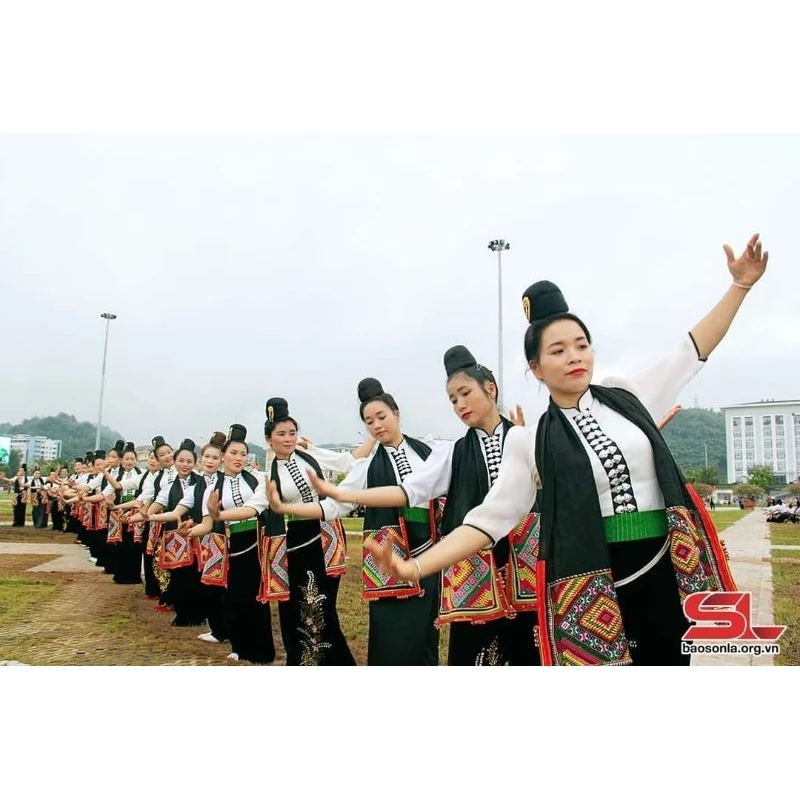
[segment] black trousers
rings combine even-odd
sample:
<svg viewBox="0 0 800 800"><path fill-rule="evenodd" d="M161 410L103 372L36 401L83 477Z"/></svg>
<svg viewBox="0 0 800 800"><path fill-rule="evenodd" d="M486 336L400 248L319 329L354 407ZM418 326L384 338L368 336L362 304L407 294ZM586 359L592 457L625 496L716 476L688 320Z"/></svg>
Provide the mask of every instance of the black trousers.
<svg viewBox="0 0 800 800"><path fill-rule="evenodd" d="M27 505L26 503L19 503L13 507L13 519L12 526L19 527L25 526Z"/></svg>
<svg viewBox="0 0 800 800"><path fill-rule="evenodd" d="M320 528L318 520L290 521L287 526L287 554L290 594L289 600L279 603L280 628L286 654L286 665L353 666L355 661L340 626L336 604L340 578L326 576L321 540L319 536Z"/></svg>
<svg viewBox="0 0 800 800"><path fill-rule="evenodd" d="M681 640L690 625L683 613L675 575L668 551L652 569L629 584L616 589L633 664L637 666L690 666L690 656L681 654ZM632 574L650 561L664 545L664 537L609 545L612 573L615 580L620 580Z"/></svg>
<svg viewBox="0 0 800 800"><path fill-rule="evenodd" d="M233 533L229 541L229 558L228 583L223 600L223 611L229 634L232 652L237 653L241 659L264 664L273 662L276 656L271 624L271 614L269 605L257 601L261 580L261 569L257 547L253 547L256 541L256 531Z"/></svg>
<svg viewBox="0 0 800 800"><path fill-rule="evenodd" d="M534 636L534 629L537 623L537 614L533 612L518 612L514 618L504 618L480 624L461 622L451 623L448 656L448 666L537 666L541 665L539 652Z"/></svg>

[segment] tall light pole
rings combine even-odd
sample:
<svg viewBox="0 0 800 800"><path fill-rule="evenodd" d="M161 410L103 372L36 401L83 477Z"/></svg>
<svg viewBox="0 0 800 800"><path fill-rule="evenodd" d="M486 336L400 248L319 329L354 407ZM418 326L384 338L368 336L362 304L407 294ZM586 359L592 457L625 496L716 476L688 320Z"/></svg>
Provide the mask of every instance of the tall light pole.
<svg viewBox="0 0 800 800"><path fill-rule="evenodd" d="M101 428L103 405L104 387L106 367L109 330L110 321L118 318L112 313L106 312L101 314L101 318L106 320L105 340L103 356L101 380L100 397L96 434L95 449L99 449L100 444Z"/></svg>
<svg viewBox="0 0 800 800"><path fill-rule="evenodd" d="M489 249L497 253L498 259L498 376L499 380L497 404L502 414L503 408L503 338L502 315L502 251L510 249L510 243L502 239L497 239L492 241L488 244Z"/></svg>

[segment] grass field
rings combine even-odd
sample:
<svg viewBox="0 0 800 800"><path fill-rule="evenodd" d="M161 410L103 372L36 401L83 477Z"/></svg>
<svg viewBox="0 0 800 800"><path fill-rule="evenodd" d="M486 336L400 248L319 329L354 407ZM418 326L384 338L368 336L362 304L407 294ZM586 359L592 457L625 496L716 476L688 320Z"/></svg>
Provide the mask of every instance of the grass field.
<svg viewBox="0 0 800 800"><path fill-rule="evenodd" d="M348 570L341 580L337 606L343 631L359 664L366 664L368 623L368 604L361 599L361 535L363 518L348 518L342 521L348 534ZM776 623L789 626L781 640L781 653L775 662L782 665L800 665L800 551L775 549L773 555L774 614ZM1 567L31 556L1 556L0 561L0 627L30 617L33 611L46 604L65 583L64 576L50 576L46 579L34 579L16 569L7 570ZM127 633L139 637L143 648L157 648L160 642L171 642L174 631L161 631L149 613L143 614L127 607L119 608L115 614L98 622L105 634L115 636ZM68 543L73 538L68 534L44 530L12 528L7 525L0 529L0 541L19 541ZM800 526L773 524L770 529L773 544L800 545ZM736 509L721 509L710 513L718 530L723 531L747 513ZM10 522L10 503L7 495L0 495L0 522ZM445 663L449 631L445 625L440 636L440 663ZM273 614L276 643L281 640L277 625L277 614ZM25 660L26 653L19 651L20 660ZM139 597L140 592L131 592L131 597ZM92 663L115 663L96 661Z"/></svg>

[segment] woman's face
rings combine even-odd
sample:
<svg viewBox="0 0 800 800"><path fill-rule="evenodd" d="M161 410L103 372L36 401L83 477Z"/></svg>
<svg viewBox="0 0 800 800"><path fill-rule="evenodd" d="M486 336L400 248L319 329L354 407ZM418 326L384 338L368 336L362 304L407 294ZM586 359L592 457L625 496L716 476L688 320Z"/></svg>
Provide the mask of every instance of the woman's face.
<svg viewBox="0 0 800 800"><path fill-rule="evenodd" d="M160 468L159 461L153 453L148 455L148 470L151 472L157 472Z"/></svg>
<svg viewBox="0 0 800 800"><path fill-rule="evenodd" d="M182 478L186 478L192 471L196 462L194 454L187 450L180 450L174 461L178 474Z"/></svg>
<svg viewBox="0 0 800 800"><path fill-rule="evenodd" d="M218 471L221 463L222 455L220 448L208 446L205 450L201 458L202 466L205 473L210 475Z"/></svg>
<svg viewBox="0 0 800 800"><path fill-rule="evenodd" d="M110 450L107 456L106 463L107 468L113 469L119 466L120 462L120 457L115 450Z"/></svg>
<svg viewBox="0 0 800 800"><path fill-rule="evenodd" d="M19 468L17 472L17 477L20 478L24 478L25 474L23 469L21 468Z"/></svg>
<svg viewBox="0 0 800 800"><path fill-rule="evenodd" d="M135 452L131 452L129 451L124 454L122 458L122 462L123 468L127 471L133 470L137 464L137 457Z"/></svg>
<svg viewBox="0 0 800 800"><path fill-rule="evenodd" d="M394 411L385 402L376 400L369 403L363 409L363 420L369 434L382 444L389 444L397 439L400 428L400 416L398 411Z"/></svg>
<svg viewBox="0 0 800 800"><path fill-rule="evenodd" d="M241 473L246 463L248 452L247 446L243 443L237 442L233 442L228 447L224 453L222 458L222 462L226 471L234 475Z"/></svg>
<svg viewBox="0 0 800 800"><path fill-rule="evenodd" d="M287 420L282 422L277 423L267 441L275 453L278 458L285 459L289 457L295 450L297 441L297 429L293 422Z"/></svg>
<svg viewBox="0 0 800 800"><path fill-rule="evenodd" d="M172 448L168 445L163 445L158 448L155 454L161 468L168 468L174 465L174 457Z"/></svg>
<svg viewBox="0 0 800 800"><path fill-rule="evenodd" d="M528 364L536 378L544 382L556 401L558 397L578 397L586 391L592 379L594 360L594 353L581 326L574 321L565 319L554 322L542 332L541 343L538 363L532 361Z"/></svg>
<svg viewBox="0 0 800 800"><path fill-rule="evenodd" d="M40 470L36 469L34 469L32 477L35 478L40 478L41 475Z"/></svg>
<svg viewBox="0 0 800 800"><path fill-rule="evenodd" d="M59 479L67 479L68 477L68 470L65 468L61 468L58 474Z"/></svg>
<svg viewBox="0 0 800 800"><path fill-rule="evenodd" d="M494 398L496 391L495 385L491 383L486 384L486 391L477 380L463 373L457 373L448 381L447 388L450 401L457 416L469 427L484 428L498 412Z"/></svg>

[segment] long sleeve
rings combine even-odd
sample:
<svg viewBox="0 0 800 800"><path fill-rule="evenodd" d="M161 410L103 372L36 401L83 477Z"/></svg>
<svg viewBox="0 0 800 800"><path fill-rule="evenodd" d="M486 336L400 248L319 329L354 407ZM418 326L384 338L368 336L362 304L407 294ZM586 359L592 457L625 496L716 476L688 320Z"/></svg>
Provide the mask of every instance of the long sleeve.
<svg viewBox="0 0 800 800"><path fill-rule="evenodd" d="M529 429L515 426L507 432L503 455L497 479L481 504L470 511L466 516L463 523L479 530L495 541L502 539L529 513L535 501L538 478L535 462L535 433Z"/></svg>
<svg viewBox="0 0 800 800"><path fill-rule="evenodd" d="M426 461L405 478L401 486L406 493L409 506L421 506L433 499L447 494L452 472L452 459L455 442L439 441L433 445L432 450Z"/></svg>
<svg viewBox="0 0 800 800"><path fill-rule="evenodd" d="M354 465L356 461L351 452L347 451L341 453L311 445L307 450L299 452L305 452L317 461L322 469L338 473L348 473Z"/></svg>
<svg viewBox="0 0 800 800"><path fill-rule="evenodd" d="M609 377L600 383L605 386L622 388L633 392L647 409L657 422L670 408L674 406L680 393L691 380L702 368L706 361L701 361L691 336L687 334L671 354L650 364L647 368L637 371L625 377Z"/></svg>
<svg viewBox="0 0 800 800"><path fill-rule="evenodd" d="M367 487L367 472L372 458L357 460L345 479L340 484L341 488L352 491L357 491ZM325 498L320 501L324 519L329 520L344 517L355 508L355 504L341 503L331 498Z"/></svg>

